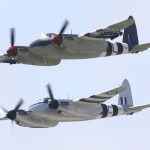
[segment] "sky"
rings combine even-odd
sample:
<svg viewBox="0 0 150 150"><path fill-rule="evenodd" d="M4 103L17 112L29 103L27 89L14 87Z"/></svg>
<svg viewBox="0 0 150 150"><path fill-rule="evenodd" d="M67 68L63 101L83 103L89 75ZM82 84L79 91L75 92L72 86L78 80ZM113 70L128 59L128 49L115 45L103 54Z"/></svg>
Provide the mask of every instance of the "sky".
<svg viewBox="0 0 150 150"><path fill-rule="evenodd" d="M75 99L112 89L120 85L126 77L129 81L131 85L135 105L146 104L150 103L150 96L149 92L150 82L149 78L150 76L149 66L150 62L150 50L141 53L110 57L82 60L62 60L59 65L51 67L45 67L25 65L21 64L17 65L0 64L0 104L9 110L13 108L21 96L25 100L24 109L41 98L48 96L45 86L48 82L51 84L56 98L68 98ZM72 32L81 34L95 29L102 28L125 19L130 15L134 16L137 25L140 43L150 42L149 34L150 34L149 8L150 2L147 0L138 1L134 0L112 0L114 1L107 0L103 1L95 0L90 1L84 0L80 1L78 0L74 1L66 0L61 1L55 0L56 1L44 0L40 1L34 0L27 0L23 1L17 0L0 1L0 50L1 54L5 53L10 45L9 30L12 26L16 28L16 45L28 45L34 40L39 38L41 33L49 33L51 32L58 33L62 24L64 19L68 19L70 23L66 33ZM53 128L39 129L33 129L20 127L16 125L12 126L10 121L6 121L0 122L0 144L1 149L10 150L8 149L23 150L31 149L42 150L47 150L51 149L60 150L78 150L82 149L91 150L97 150L101 149L110 150L119 150L134 149L138 150L145 149L149 149L149 136L150 130L149 126L150 118L150 109L147 109L131 116L121 116L110 118L81 122L59 123L59 125ZM107 102L108 103L117 104L118 96ZM121 42L121 37L116 40Z"/></svg>

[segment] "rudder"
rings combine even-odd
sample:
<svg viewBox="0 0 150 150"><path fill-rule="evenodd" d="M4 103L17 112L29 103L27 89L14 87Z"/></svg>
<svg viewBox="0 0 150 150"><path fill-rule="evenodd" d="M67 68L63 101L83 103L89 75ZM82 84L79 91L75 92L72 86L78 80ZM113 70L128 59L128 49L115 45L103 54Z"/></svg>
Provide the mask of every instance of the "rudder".
<svg viewBox="0 0 150 150"><path fill-rule="evenodd" d="M125 91L124 91L119 94L118 105L120 105L128 107L132 107L133 105L133 101L132 97L131 88L129 83L127 79L125 79L122 84L122 85L125 89Z"/></svg>
<svg viewBox="0 0 150 150"><path fill-rule="evenodd" d="M127 43L129 47L129 51L130 49L131 51L134 46L139 44L138 35L136 25L135 23L133 24L124 30L123 39L123 43ZM130 15L128 19L135 19L131 16Z"/></svg>

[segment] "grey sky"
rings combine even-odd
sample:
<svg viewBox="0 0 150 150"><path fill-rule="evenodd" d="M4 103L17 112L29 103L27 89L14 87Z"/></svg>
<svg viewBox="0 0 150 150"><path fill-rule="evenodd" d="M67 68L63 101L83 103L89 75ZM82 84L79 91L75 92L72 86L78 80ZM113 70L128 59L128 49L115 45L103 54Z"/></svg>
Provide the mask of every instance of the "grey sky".
<svg viewBox="0 0 150 150"><path fill-rule="evenodd" d="M33 103L38 99L47 96L45 85L51 83L56 98L65 98L69 97L74 99L83 97L110 89L120 85L123 79L127 78L130 82L133 94L134 104L138 105L146 103L150 103L150 96L149 92L150 82L150 73L149 69L150 61L150 50L136 55L126 55L114 57L92 59L86 60L71 60L63 61L58 66L50 67L42 67L22 65L16 65L0 64L0 104L8 109L12 109L15 105L20 97L24 97L25 103L24 108ZM0 36L0 53L4 53L10 45L9 36L9 27L16 27L16 45L27 45L39 37L41 32L47 33L50 32L58 32L65 18L70 21L70 25L65 33L70 33L72 28L73 33L84 33L95 29L104 27L125 19L130 15L133 15L136 21L138 30L140 43L150 42L150 25L149 16L150 12L149 8L150 2L147 0L138 1L134 0L112 0L114 1L107 0L103 1L95 0L91 1L83 0L72 1L68 0L59 1L41 0L43 1L31 0L22 1L16 0L0 1L0 13L1 23ZM10 121L0 122L0 130L1 134L0 139L0 149L10 150L8 149L23 150L31 149L40 150L71 150L78 150L83 149L90 150L111 149L120 150L134 149L138 150L145 149L149 149L149 136L150 130L149 126L150 120L150 108L132 116L121 116L112 118L82 122L62 123L53 128L43 129L35 129L23 128L15 125L12 129ZM109 103L117 103L117 97L107 102Z"/></svg>

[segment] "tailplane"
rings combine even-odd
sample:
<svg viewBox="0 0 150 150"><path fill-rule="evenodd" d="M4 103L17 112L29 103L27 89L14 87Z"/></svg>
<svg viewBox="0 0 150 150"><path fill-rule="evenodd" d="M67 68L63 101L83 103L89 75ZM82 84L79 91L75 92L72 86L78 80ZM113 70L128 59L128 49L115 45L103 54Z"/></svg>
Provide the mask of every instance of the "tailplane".
<svg viewBox="0 0 150 150"><path fill-rule="evenodd" d="M146 104L148 105L143 105L129 108L127 110L127 114L131 114L142 111L142 110L150 107L150 104Z"/></svg>
<svg viewBox="0 0 150 150"><path fill-rule="evenodd" d="M121 105L124 109L125 107L125 110L126 114L131 115L134 113L142 111L142 110L150 107L150 104L143 105L137 106L133 106L133 102L131 88L129 83L127 79L125 79L122 84L122 87L126 88L125 89L124 91L119 94L118 105Z"/></svg>
<svg viewBox="0 0 150 150"><path fill-rule="evenodd" d="M119 94L118 105L121 105L125 107L132 107L133 106L133 102L131 90L130 85L127 79L125 79L122 84L122 88L123 87L126 89L124 91Z"/></svg>

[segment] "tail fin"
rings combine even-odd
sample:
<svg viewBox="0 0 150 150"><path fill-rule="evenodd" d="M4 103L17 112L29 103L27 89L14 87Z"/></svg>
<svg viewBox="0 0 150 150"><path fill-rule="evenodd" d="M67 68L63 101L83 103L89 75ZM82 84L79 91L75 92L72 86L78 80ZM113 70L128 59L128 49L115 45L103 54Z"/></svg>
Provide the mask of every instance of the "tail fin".
<svg viewBox="0 0 150 150"><path fill-rule="evenodd" d="M139 44L138 36L137 31L136 24L135 23L133 24L124 30L123 39L123 43L127 43L129 47L129 51L130 49L131 51L134 46ZM135 19L131 16L130 15L128 19Z"/></svg>
<svg viewBox="0 0 150 150"><path fill-rule="evenodd" d="M130 85L127 79L125 79L122 84L123 88L124 86L126 90L122 92L119 94L118 105L120 105L128 107L132 107L133 105L132 95Z"/></svg>

